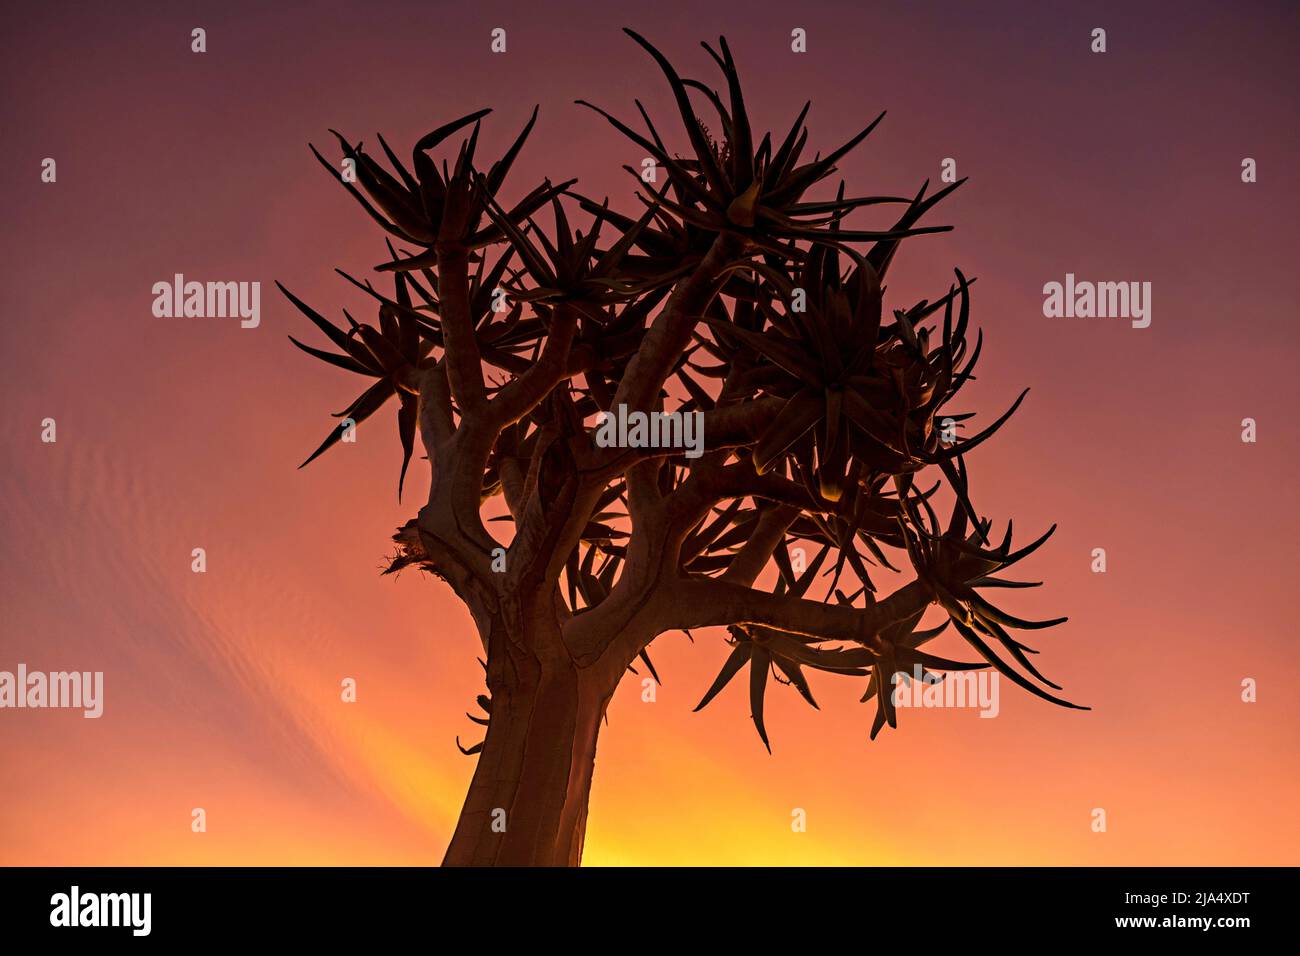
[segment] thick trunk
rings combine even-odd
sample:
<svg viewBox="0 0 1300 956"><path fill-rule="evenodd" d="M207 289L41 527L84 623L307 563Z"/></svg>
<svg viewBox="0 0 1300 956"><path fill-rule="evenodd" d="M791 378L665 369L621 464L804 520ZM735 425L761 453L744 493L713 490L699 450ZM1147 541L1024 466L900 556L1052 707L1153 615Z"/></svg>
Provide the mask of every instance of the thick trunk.
<svg viewBox="0 0 1300 956"><path fill-rule="evenodd" d="M514 659L509 676L492 682L491 715L485 740L461 815L444 859L444 865L494 865L577 866L581 860L597 737L613 688L570 665L544 665L533 659L523 663Z"/></svg>

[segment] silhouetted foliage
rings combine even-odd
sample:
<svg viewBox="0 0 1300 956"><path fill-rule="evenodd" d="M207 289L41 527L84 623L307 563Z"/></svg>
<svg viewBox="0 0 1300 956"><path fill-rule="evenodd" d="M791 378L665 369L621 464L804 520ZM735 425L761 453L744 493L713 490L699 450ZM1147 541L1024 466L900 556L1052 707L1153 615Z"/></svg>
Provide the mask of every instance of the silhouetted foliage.
<svg viewBox="0 0 1300 956"><path fill-rule="evenodd" d="M816 706L807 670L860 678L876 707L871 736L897 721L889 694L896 671L993 668L1033 694L1066 707L1012 632L1060 623L1021 620L997 608L982 593L991 588L1033 586L995 576L1037 549L1052 532L1014 549L1009 524L999 544L971 500L964 457L998 431L1025 395L981 431L945 444L940 433L973 417L955 405L979 358L982 338L969 339L970 282L959 271L939 298L885 311L883 282L902 240L951 227L918 225L925 213L960 184L898 196L812 198L885 115L836 150L808 159L807 104L781 139L754 134L728 43L704 47L720 69L725 91L682 77L654 46L627 31L660 65L676 102L689 149L673 152L638 101L643 132L585 102L655 162L656 182L629 167L644 212L630 217L576 191L575 182L542 182L512 204L502 199L504 184L537 117L537 110L504 156L483 172L476 166L482 109L441 127L418 141L407 165L379 138L386 163L336 133L344 157L355 162L357 184L343 185L392 238L378 271L391 274L391 289L347 277L377 301L379 323L336 326L284 289L338 351L302 350L374 382L337 417L362 422L396 397L402 448L400 495L418 431L433 469L428 504L396 536L400 551L390 570L420 566L445 578L470 607L482 636L491 698L479 697L489 738L465 752L492 752L497 695L519 695L571 664L582 677L599 672L600 716L619 674L640 660L658 681L647 647L659 633L726 625L732 649L701 707L747 666L752 718L766 746L763 700L771 674ZM688 459L679 448L605 448L592 441L596 415L616 408L703 413L705 453ZM959 663L922 649L950 624L980 659ZM481 514L498 495L505 500L504 571L493 566L494 541ZM874 205L899 207L893 226L878 231L848 227L847 216ZM503 862L508 854L452 847L450 862ZM882 598L879 580L906 563L915 579ZM450 163L429 155L460 131L468 131ZM925 609L936 602L950 617L939 627L919 628ZM936 496L944 486L954 502L946 522L936 515ZM561 835L556 858L576 862L571 836ZM308 462L339 441L342 425L332 431ZM802 569L795 548L816 552ZM707 129L696 110L717 114ZM774 564L772 584L756 582ZM340 170L315 152L336 180Z"/></svg>

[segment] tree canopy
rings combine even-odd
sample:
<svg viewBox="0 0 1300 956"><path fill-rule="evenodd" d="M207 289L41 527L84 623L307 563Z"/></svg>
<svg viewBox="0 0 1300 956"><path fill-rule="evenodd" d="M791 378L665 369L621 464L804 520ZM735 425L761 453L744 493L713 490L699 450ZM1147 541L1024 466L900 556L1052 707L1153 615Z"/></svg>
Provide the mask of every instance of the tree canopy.
<svg viewBox="0 0 1300 956"><path fill-rule="evenodd" d="M727 627L731 651L700 707L747 667L752 719L765 745L764 696L773 675L815 706L809 671L857 678L876 707L870 735L897 721L890 693L896 671L990 668L1042 699L1068 707L1015 633L1061 623L1020 619L994 605L987 592L1035 585L999 576L1041 546L1053 531L1015 545L1010 521L1000 536L971 500L965 456L995 435L1025 396L978 431L959 399L981 356L982 334L971 335L971 282L958 270L938 297L886 311L884 279L903 240L951 228L920 223L961 181L908 196L847 195L836 166L877 128L883 113L838 149L808 157L807 104L782 136L754 132L728 43L703 45L721 73L721 86L684 77L646 39L627 31L663 70L677 107L686 149L672 149L639 101L640 129L582 100L645 154L647 164L628 168L642 212L628 216L579 191L575 181L540 183L509 201L505 184L537 119L536 110L506 153L483 170L478 156L483 109L450 122L419 139L406 163L379 137L380 156L336 133L344 164L314 155L389 236L383 283L346 277L375 301L378 321L333 323L280 286L335 349L296 346L369 382L308 462L396 398L402 494L418 433L432 471L427 504L396 536L398 551L389 571L421 566L447 580L474 613L486 655L490 688L516 647L609 669L614 683L626 668L644 665L658 679L648 647L659 634L715 626ZM616 409L699 414L704 454L689 458L680 447L608 447L593 441L599 414ZM939 657L925 647L950 626L975 654L971 662ZM888 229L850 228L852 214L876 205L897 210ZM501 625L502 620L536 621L539 607L554 618L554 631ZM922 615L936 603L948 620L922 628ZM910 580L886 594L880 588L905 568ZM432 155L459 133L464 138L439 163Z"/></svg>

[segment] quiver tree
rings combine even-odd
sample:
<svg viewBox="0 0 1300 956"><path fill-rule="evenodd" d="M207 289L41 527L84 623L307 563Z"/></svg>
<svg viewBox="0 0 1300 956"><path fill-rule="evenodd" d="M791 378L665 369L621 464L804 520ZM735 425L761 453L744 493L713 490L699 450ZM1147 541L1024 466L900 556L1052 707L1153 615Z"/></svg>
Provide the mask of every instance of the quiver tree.
<svg viewBox="0 0 1300 956"><path fill-rule="evenodd" d="M445 580L470 610L482 645L487 685L477 767L445 860L449 864L577 864L581 854L598 731L619 679L642 664L657 681L649 647L660 634L726 627L730 652L701 706L745 670L753 722L765 746L764 699L771 678L815 703L807 675L814 670L861 680L874 712L870 735L897 723L891 696L896 674L990 667L1033 694L1066 707L1014 633L1060 623L1014 618L984 597L989 589L1030 585L995 576L1039 547L1051 532L1021 548L994 537L970 500L964 457L996 432L1019 403L977 433L954 403L981 351L969 338L970 282L959 272L941 297L884 315L882 282L902 240L951 228L918 223L959 182L930 195L853 197L825 191L840 159L870 134L879 118L837 150L808 159L805 107L783 139L754 136L728 44L705 48L721 70L726 91L683 78L650 43L628 30L666 75L685 128L686 152L672 151L638 102L644 133L589 104L652 161L631 171L643 212L634 219L583 195L570 183L543 182L512 203L504 183L538 114L499 161L478 166L479 110L419 139L408 166L379 138L386 164L340 135L341 165L316 157L390 236L384 283L351 280L377 302L378 324L335 325L284 290L338 351L296 346L371 381L308 462L395 398L402 449L399 496L418 435L432 470L426 503L398 533L390 572L417 566ZM603 415L698 414L703 450L596 440ZM949 625L976 652L971 663L945 659L923 648ZM880 205L900 209L891 229L854 229L845 221L856 209ZM878 581L907 565L912 580L884 595ZM932 603L948 614L943 626L919 626ZM465 136L452 157L432 158L457 133Z"/></svg>

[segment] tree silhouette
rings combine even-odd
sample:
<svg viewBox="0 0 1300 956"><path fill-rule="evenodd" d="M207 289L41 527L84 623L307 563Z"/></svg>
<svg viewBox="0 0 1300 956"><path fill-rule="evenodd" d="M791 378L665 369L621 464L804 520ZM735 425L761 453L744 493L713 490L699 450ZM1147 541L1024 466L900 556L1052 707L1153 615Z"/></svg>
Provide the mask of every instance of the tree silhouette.
<svg viewBox="0 0 1300 956"><path fill-rule="evenodd" d="M427 503L394 537L399 549L387 573L418 566L446 580L472 613L484 649L487 689L476 770L445 863L574 865L580 862L598 731L617 683L640 663L658 680L647 649L660 634L725 626L731 651L701 707L747 666L752 720L765 746L764 701L770 675L815 705L807 671L862 678L876 709L870 737L897 721L891 693L897 675L990 667L1038 697L1065 706L1012 631L1061 623L1021 620L990 604L984 589L1032 585L993 576L1037 549L1052 532L1013 550L1010 524L998 544L970 501L964 455L994 435L1023 399L977 434L957 436L971 414L945 411L973 372L982 339L967 340L970 282L958 271L944 296L883 317L882 282L902 239L951 227L917 225L925 213L958 185L905 197L809 198L882 117L837 150L806 160L806 105L782 140L754 137L729 45L704 46L723 74L726 99L705 83L682 78L658 50L629 30L667 76L690 146L686 156L671 151L638 101L645 133L582 100L645 152L647 163L631 172L645 213L633 219L575 191L574 182L542 183L508 207L501 188L538 114L487 173L475 165L481 110L446 124L415 143L410 168L379 138L391 170L339 134L341 166L315 156L399 245L376 270L393 275L392 293L348 277L378 302L378 327L348 319L342 330L280 286L339 351L294 343L315 357L375 381L344 412L311 461L395 396L403 452L399 496L418 434L432 469ZM603 414L666 413L679 413L668 442L596 440ZM979 654L976 662L949 661L922 648L949 625ZM902 206L893 228L880 231L847 228L846 215L875 204ZM873 576L909 564L915 579L882 597ZM703 449L681 448L683 415L702 425ZM428 154L468 127L452 165ZM942 626L917 629L934 602L949 615ZM946 524L935 514L940 490L953 504ZM697 115L696 102L718 115L712 132ZM929 488L916 477L931 465L938 473ZM549 205L551 229L535 220Z"/></svg>

